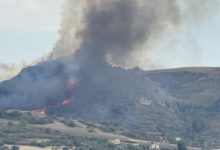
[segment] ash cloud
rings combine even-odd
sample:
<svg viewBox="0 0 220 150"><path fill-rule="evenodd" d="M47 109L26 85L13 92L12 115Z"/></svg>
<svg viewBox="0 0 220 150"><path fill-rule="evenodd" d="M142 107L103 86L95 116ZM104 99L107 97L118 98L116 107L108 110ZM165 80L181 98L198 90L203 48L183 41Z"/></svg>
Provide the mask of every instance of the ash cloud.
<svg viewBox="0 0 220 150"><path fill-rule="evenodd" d="M169 0L153 0L141 0L137 1L129 0L114 0L110 1L104 0L92 0L94 1L84 0L85 3L83 11L83 15L81 21L82 28L77 30L75 34L76 34L79 39L81 39L81 44L79 50L83 50L92 55L90 59L101 59L106 60L106 57L108 57L115 63L121 65L126 65L126 62L132 59L132 54L136 52L148 39L158 35L162 32L169 26L174 26L178 24L180 20L180 14L178 5L177 1ZM67 27L66 23L69 23L69 20L73 19L72 9L75 7L75 0L69 0L67 3L69 7L65 14L70 18L65 20L66 22L62 23L64 28L62 29L63 33L71 33L71 28ZM61 34L61 38L67 37Z"/></svg>
<svg viewBox="0 0 220 150"><path fill-rule="evenodd" d="M129 66L140 66L139 62L145 62L146 66L161 66L161 64L155 64L154 60L151 63L152 58L146 60L139 60L139 55L147 55L144 58L152 57L151 53L156 53L153 47L159 45L158 40L168 31L176 32L177 37L179 33L178 28L185 24L186 28L196 28L196 22L202 23L208 16L212 16L216 11L220 3L216 0L211 1L199 0L186 1L182 0L138 0L134 1L130 0L95 0L91 1L87 0L67 0L64 6L63 19L59 33L60 33L60 38L57 43L51 56L52 57L56 57L74 54L78 51L86 51L77 53L84 53L88 59L89 55L91 55L90 59L102 59L107 61L114 65L119 65L124 67ZM169 54L173 52L171 45L169 48L162 50L162 53ZM194 52L194 45L189 46L191 50L187 53L201 53L199 52ZM196 43L192 41L187 43ZM171 39L174 43L175 39ZM171 38L168 35L167 39Z"/></svg>

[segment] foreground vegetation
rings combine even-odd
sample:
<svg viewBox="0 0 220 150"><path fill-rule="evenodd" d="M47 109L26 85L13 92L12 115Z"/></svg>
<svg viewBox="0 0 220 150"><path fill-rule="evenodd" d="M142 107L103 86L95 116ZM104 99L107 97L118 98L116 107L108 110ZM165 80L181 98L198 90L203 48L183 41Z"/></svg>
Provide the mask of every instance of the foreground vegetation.
<svg viewBox="0 0 220 150"><path fill-rule="evenodd" d="M149 145L137 145L129 143L114 144L109 141L109 139L102 138L96 137L77 136L73 134L67 134L63 133L58 130L53 130L49 128L35 128L31 125L42 125L51 124L55 122L55 121L59 121L69 127L73 128L77 125L72 121L65 121L58 118L52 116L42 117L37 113L13 111L3 111L3 109L0 113L0 125L1 123L0 130L0 150L6 150L10 148L13 150L18 150L18 146L15 145L23 145L31 146L48 149L49 148L54 150L59 148L65 150L71 149L71 148L83 150L103 149L109 150L114 149L121 149L125 148L133 150L134 149L140 149L147 150ZM87 127L89 132L93 132L91 127ZM13 145L15 146L7 146L9 145Z"/></svg>
<svg viewBox="0 0 220 150"><path fill-rule="evenodd" d="M142 136L128 131L113 124L99 123L101 124L94 124L82 121L79 122L77 121L60 118L53 116L47 116L43 117L37 112L9 110L11 111L0 110L0 150L19 150L19 148L22 150L33 150L37 149L48 150L68 150L72 149L81 150L124 150L122 149L131 150L146 150L150 149L149 147L152 143L142 140L138 141L133 139L141 139ZM172 150L185 150L186 148L185 143L176 143L176 146L171 144L170 146L168 142L165 146Z"/></svg>

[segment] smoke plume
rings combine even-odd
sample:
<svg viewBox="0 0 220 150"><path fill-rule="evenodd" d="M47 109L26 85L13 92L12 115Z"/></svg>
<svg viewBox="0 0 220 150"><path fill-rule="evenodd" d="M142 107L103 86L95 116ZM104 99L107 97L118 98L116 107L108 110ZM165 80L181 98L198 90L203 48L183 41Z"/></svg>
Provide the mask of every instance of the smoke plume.
<svg viewBox="0 0 220 150"><path fill-rule="evenodd" d="M138 0L134 1L130 0L95 0L91 1L87 0L66 0L64 7L63 18L60 31L60 38L57 43L51 56L53 57L57 57L74 53L80 50L86 51L87 57L92 54L91 59L102 59L116 65L127 66L137 66L139 65L136 60L141 55L148 55L148 53L156 53L152 47L152 45L159 45L158 40L168 30L172 28L174 31L177 38L179 33L178 27L184 24L183 30L188 30L184 28L195 28L198 26L196 22L205 20L208 16L212 16L216 11L219 5L219 2L215 0L214 1L196 0L189 1L179 0ZM172 45L170 46L161 52L168 54L174 52ZM193 44L187 46L191 49L187 52L194 54L195 45ZM148 59L146 63L155 66L161 66L161 64L152 64L151 59ZM196 42L190 40L188 44ZM169 39L172 41L176 41L178 39ZM168 34L167 39L171 38ZM191 39L190 34L188 39Z"/></svg>
<svg viewBox="0 0 220 150"><path fill-rule="evenodd" d="M75 0L68 0L67 2L69 9L65 10L66 16L64 20L62 29L61 38L57 44L60 45L66 45L64 44L59 44L69 37L72 39L70 35L72 30L75 30L74 34L81 41L80 50L85 50L92 55L91 59L102 59L106 60L106 56L110 59L115 63L121 65L126 65L126 62L131 61L133 55L148 39L158 35L165 30L168 26L174 26L178 24L180 20L180 14L178 5L176 1L170 0L153 0L141 0L137 1L129 0L114 0L110 1L104 0L92 0L94 1L85 0L83 9L81 9L82 13L81 19L79 19L81 25L81 29L77 25L70 27L70 21L74 20L74 15L72 10L75 8ZM63 50L69 49L69 51L74 51L70 44L66 44L69 46Z"/></svg>

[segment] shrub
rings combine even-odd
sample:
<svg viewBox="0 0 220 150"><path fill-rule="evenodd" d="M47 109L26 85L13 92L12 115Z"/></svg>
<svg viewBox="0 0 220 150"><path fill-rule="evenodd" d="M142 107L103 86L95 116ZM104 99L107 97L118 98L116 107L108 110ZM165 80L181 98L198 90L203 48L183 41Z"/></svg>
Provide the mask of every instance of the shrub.
<svg viewBox="0 0 220 150"><path fill-rule="evenodd" d="M76 125L74 121L71 121L66 124L66 125L70 127L76 127Z"/></svg>
<svg viewBox="0 0 220 150"><path fill-rule="evenodd" d="M187 148L184 142L182 141L181 141L177 143L178 150L187 150Z"/></svg>
<svg viewBox="0 0 220 150"><path fill-rule="evenodd" d="M63 150L69 150L69 148L67 147L63 147Z"/></svg>
<svg viewBox="0 0 220 150"><path fill-rule="evenodd" d="M19 150L19 146L12 146L11 150Z"/></svg>
<svg viewBox="0 0 220 150"><path fill-rule="evenodd" d="M8 116L8 118L13 119L20 119L22 115L22 113L18 111L15 111L11 112L7 114Z"/></svg>
<svg viewBox="0 0 220 150"><path fill-rule="evenodd" d="M3 146L4 144L4 142L0 141L0 146Z"/></svg>
<svg viewBox="0 0 220 150"><path fill-rule="evenodd" d="M49 117L39 118L41 117L35 117L33 116L28 118L28 123L35 124L46 124L53 123L53 119Z"/></svg>

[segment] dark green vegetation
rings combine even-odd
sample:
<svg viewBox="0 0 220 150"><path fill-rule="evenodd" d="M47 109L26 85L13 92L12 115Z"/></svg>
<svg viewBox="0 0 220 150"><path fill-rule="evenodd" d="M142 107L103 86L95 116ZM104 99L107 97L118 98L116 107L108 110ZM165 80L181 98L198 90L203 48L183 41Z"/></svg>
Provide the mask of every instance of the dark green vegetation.
<svg viewBox="0 0 220 150"><path fill-rule="evenodd" d="M77 150L118 150L149 150L151 145L155 143L155 142L159 144L162 150L177 150L178 146L180 147L186 146L185 144L173 145L167 142L156 142L141 140L142 136L127 130L119 127L113 124L102 123L98 124L94 124L87 122L61 118L48 115L47 117L41 117L38 113L40 112L29 111L7 110L1 110L0 121L0 150L17 150L19 146L33 146L37 148L51 148L52 150L57 147L61 148L65 150L73 148ZM33 123L30 118L34 117L37 121ZM189 150L199 150L197 149L193 149L189 148ZM47 122L41 120L51 120ZM9 149L9 145L11 145Z"/></svg>
<svg viewBox="0 0 220 150"><path fill-rule="evenodd" d="M40 117L40 114L35 112L36 113L26 112L17 111L15 110L16 111L11 110L11 111L0 110L0 118L3 119L7 119L15 121L25 121L25 123L36 124L44 124L53 123L53 121L54 117L50 116L51 117L46 116L44 117Z"/></svg>
<svg viewBox="0 0 220 150"><path fill-rule="evenodd" d="M177 146L178 150L187 150L187 148L184 142L181 141L177 143Z"/></svg>
<svg viewBox="0 0 220 150"><path fill-rule="evenodd" d="M68 134L58 130L47 128L43 126L49 124L52 126L54 125L53 122L57 122L64 123L62 127L66 127L75 128L76 126L75 122L70 120L70 121L59 118L48 116L45 118L40 117L34 112L6 111L2 110L0 114L0 144L0 150L8 150L7 146L4 146L5 144L10 145L28 145L37 147L42 148L49 146L53 147L54 146L66 146L62 149L66 149L74 147L78 150L84 150L93 149L100 150L104 149L109 150L117 150L124 149L125 147L129 150L137 149L138 150L148 150L148 144L138 144L122 142L121 144L114 144L110 142L110 138L90 136L84 135L74 135L74 133ZM17 150L18 146L14 146L10 149ZM33 117L35 117L35 122L29 120ZM50 119L50 122L46 122L41 120L46 120ZM92 126L87 126L88 129L96 126ZM31 125L38 125L36 127Z"/></svg>

